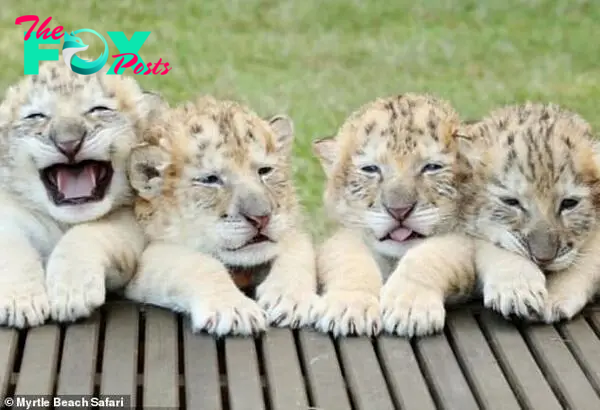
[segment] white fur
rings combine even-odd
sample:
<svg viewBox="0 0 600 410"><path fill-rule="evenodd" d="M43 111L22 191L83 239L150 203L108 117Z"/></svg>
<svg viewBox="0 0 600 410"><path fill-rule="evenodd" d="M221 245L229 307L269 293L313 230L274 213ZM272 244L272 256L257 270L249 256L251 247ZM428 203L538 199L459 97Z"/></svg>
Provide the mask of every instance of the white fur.
<svg viewBox="0 0 600 410"><path fill-rule="evenodd" d="M127 285L125 295L132 300L153 304L190 314L193 331L204 330L217 336L228 334L248 335L266 330L267 321L266 314L257 303L243 294L233 283L225 266L214 258L178 245L157 242L149 245L143 253L138 271L133 280Z"/></svg>
<svg viewBox="0 0 600 410"><path fill-rule="evenodd" d="M429 237L420 245L407 252L381 290L382 321L385 332L410 337L438 333L443 329L445 321L445 310L444 303L452 297L454 303L472 295L475 279L473 240L465 235L453 234ZM452 258L447 257L451 254Z"/></svg>
<svg viewBox="0 0 600 410"><path fill-rule="evenodd" d="M131 207L132 195L126 174L126 160L136 138L134 124L154 107L155 97L148 98L132 78L106 76L104 72L89 76L78 76L57 61L40 65L40 75L27 77L8 89L0 108L0 282L0 324L18 327L36 326L51 318L61 321L70 321L87 316L104 301L106 289L120 288L133 274L137 259L144 246L144 238L134 219ZM40 178L40 171L45 167L67 161L50 140L51 131L55 129L57 138L65 137L60 131L66 120L75 124L87 133L75 162L87 159L111 161L114 172L110 187L101 201L79 205L58 206L50 198ZM102 105L109 110L89 110ZM44 116L26 118L38 112Z"/></svg>

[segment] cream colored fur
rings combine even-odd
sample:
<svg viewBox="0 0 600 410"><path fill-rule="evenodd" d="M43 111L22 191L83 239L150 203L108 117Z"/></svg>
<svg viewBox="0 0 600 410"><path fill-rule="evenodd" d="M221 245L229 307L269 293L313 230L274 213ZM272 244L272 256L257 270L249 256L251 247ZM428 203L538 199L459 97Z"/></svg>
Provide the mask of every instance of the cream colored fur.
<svg viewBox="0 0 600 410"><path fill-rule="evenodd" d="M119 76L108 76L103 72L87 76L74 75L62 62L49 62L41 64L38 76L27 76L8 89L0 108L0 324L17 327L35 326L43 323L50 317L59 321L71 321L88 315L105 300L105 289L121 287L133 274L137 257L143 249L143 233L136 223L131 208L133 196L127 180L125 167L130 148L135 144L134 126L138 120L148 114L156 102L156 97L144 93L133 79ZM80 130L87 134L75 160L95 159L111 161L114 173L110 187L103 200L79 205L54 205L40 179L40 170L54 164L68 161L50 140L70 138L70 129Z"/></svg>
<svg viewBox="0 0 600 410"><path fill-rule="evenodd" d="M382 327L392 333L410 336L435 332L443 326L445 297L466 292L460 272L463 265L473 264L473 253L465 252L468 260L442 267L438 259L446 256L437 248L448 250L465 243L470 247L469 240L459 236L442 236L458 227L460 218L460 183L468 174L468 163L461 155L461 137L456 134L459 124L458 114L445 102L428 96L408 94L374 101L365 105L348 118L335 137L316 141L314 147L326 173L325 205L333 219L341 226L320 248L317 260L319 280L323 288L321 303L313 318L317 329L339 335L356 334L369 336L378 334ZM387 235L400 227L409 228L427 239L391 240ZM390 209L411 208L407 216L397 218Z"/></svg>
<svg viewBox="0 0 600 410"><path fill-rule="evenodd" d="M236 103L204 97L181 106L149 125L144 144L135 150L131 158L130 178L137 191L136 214L151 244L144 252L138 273L127 288L126 295L133 299L179 310L190 315L193 329L218 335L233 334L246 335L265 330L268 324L297 327L307 324L316 295L315 257L311 237L303 230L301 212L292 183L291 154L293 139L292 121L284 116L277 116L268 121L260 118L250 110ZM234 284L229 272L237 268L254 269L265 278L261 282L257 276L256 302L244 295ZM271 240L254 244L249 243L258 232L244 215L269 215L269 220L262 232Z"/></svg>
<svg viewBox="0 0 600 410"><path fill-rule="evenodd" d="M480 122L461 130L481 144L475 148L473 157L477 171L476 194L466 208L468 232L481 240L477 245L476 268L481 282L485 305L507 316L513 314L531 320L541 319L550 322L572 317L580 311L598 289L600 262L597 249L600 244L600 167L598 144L594 138L590 125L578 115L551 104L527 104L497 109Z"/></svg>
<svg viewBox="0 0 600 410"><path fill-rule="evenodd" d="M381 291L381 303L384 308L383 315L384 328L387 332L410 337L439 333L444 328L446 312L444 304L461 302L471 297L476 289L475 268L474 262L475 246L473 239L461 233L448 233L426 239L423 243L409 250L399 262L397 267Z"/></svg>

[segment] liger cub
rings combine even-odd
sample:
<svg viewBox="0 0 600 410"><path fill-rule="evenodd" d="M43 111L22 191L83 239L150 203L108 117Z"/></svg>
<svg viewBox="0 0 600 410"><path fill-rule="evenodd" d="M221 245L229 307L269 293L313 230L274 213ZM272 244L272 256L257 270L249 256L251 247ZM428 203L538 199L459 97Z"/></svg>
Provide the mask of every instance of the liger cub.
<svg viewBox="0 0 600 410"><path fill-rule="evenodd" d="M308 324L312 304L316 296L316 273L314 249L311 237L302 227L302 213L293 183L291 157L294 135L292 120L282 114L266 120L241 104L204 96L173 109L166 115L149 125L144 135L144 143L133 151L129 165L130 180L137 193L135 213L150 242L142 257L137 274L125 292L129 298L185 312L191 316L192 329L218 335L232 334L247 335L265 330L269 324L296 327ZM230 272L240 269L256 268L256 301L248 297L234 284Z"/></svg>
<svg viewBox="0 0 600 410"><path fill-rule="evenodd" d="M477 238L476 269L482 285L484 304L506 315L515 315L534 320L541 318L547 322L571 318L581 310L599 288L600 273L600 150L590 125L579 115L552 104L527 103L498 109L479 122L466 127L463 132L475 141L472 159L476 160L475 195L465 208L468 232Z"/></svg>
<svg viewBox="0 0 600 410"><path fill-rule="evenodd" d="M121 287L134 274L137 257L143 251L144 241L142 231L136 225L132 210L133 196L126 175L126 164L130 150L136 143L136 124L162 105L160 97L143 91L133 78L116 75L106 75L107 68L93 75L78 75L62 62L44 62L39 69L39 75L27 76L8 88L0 105L0 324L17 327L36 326L51 318L60 321L70 321L89 315L92 310L104 302L106 289Z"/></svg>
<svg viewBox="0 0 600 410"><path fill-rule="evenodd" d="M462 146L469 150L472 145L456 132L460 126L459 116L447 102L427 95L405 94L388 98L378 99L363 106L348 118L334 137L315 141L314 149L322 164L327 177L324 199L326 208L340 227L319 249L317 257L318 277L324 291L319 308L315 309L313 319L318 329L340 335L354 334L376 335L382 328L401 335L425 334L442 327L445 317L444 302L447 295L468 294L472 289L462 288L459 277L465 270L473 274L473 267L459 265L467 258L458 258L459 264L441 273L437 268L445 268L447 253L462 253L473 258L472 241L460 233L462 204L461 186L468 180L470 173L469 163L462 154ZM448 271L458 277L448 279Z"/></svg>

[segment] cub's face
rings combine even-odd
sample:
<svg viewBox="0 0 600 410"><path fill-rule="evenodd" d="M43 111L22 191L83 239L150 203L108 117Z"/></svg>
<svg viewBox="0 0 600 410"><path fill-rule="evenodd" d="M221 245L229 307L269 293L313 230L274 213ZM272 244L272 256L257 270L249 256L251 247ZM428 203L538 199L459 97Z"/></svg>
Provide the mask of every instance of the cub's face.
<svg viewBox="0 0 600 410"><path fill-rule="evenodd" d="M328 177L325 195L326 206L338 222L348 227L361 229L378 252L391 257L399 257L410 247L419 242L422 238L442 232L456 221L458 212L459 185L468 172L466 161L462 159L459 150L459 137L454 133L459 125L458 116L448 104L430 97L409 94L402 96L378 100L365 106L349 118L335 137L315 142L315 151L320 158Z"/></svg>
<svg viewBox="0 0 600 410"><path fill-rule="evenodd" d="M139 218L143 220L151 236L185 244L213 255L228 265L239 266L250 266L267 262L277 254L279 241L293 223L293 215L297 205L292 184L290 158L293 136L291 120L281 115L266 122L249 110L235 103L204 98L173 111L169 118L149 132L148 145L135 150L131 163L131 181L141 196L135 208Z"/></svg>
<svg viewBox="0 0 600 410"><path fill-rule="evenodd" d="M545 271L560 271L573 264L587 240L598 228L600 204L600 175L597 158L590 127L581 117L552 105L528 104L499 110L471 128L471 132L478 135L485 146L482 150L479 193L470 210L471 224L475 234L491 241L504 248L529 258Z"/></svg>
<svg viewBox="0 0 600 410"><path fill-rule="evenodd" d="M145 95L132 78L105 75L105 71L86 76L75 74L63 62L42 63L38 76L28 76L9 89L0 107L0 127L2 134L0 145L2 187L12 192L27 206L46 214L61 223L72 224L97 219L116 207L130 202L132 197L126 176L126 160L135 140L134 123L147 111L150 98Z"/></svg>

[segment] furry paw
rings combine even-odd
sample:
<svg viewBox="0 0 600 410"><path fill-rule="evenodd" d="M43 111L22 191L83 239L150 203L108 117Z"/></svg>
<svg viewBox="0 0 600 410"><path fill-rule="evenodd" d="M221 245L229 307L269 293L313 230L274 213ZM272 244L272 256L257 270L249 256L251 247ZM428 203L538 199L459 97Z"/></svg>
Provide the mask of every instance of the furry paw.
<svg viewBox="0 0 600 410"><path fill-rule="evenodd" d="M195 332L205 331L210 334L218 336L231 335L244 335L244 336L256 334L266 330L267 326L266 314L255 301L247 297L237 289L226 294L219 294L212 297L199 300L192 304L191 315L192 330Z"/></svg>
<svg viewBox="0 0 600 410"><path fill-rule="evenodd" d="M316 329L323 332L332 332L334 336L345 336L350 334L372 336L379 334L381 327L380 307L378 297L366 292L356 291L332 291L323 295L315 308L311 317Z"/></svg>
<svg viewBox="0 0 600 410"><path fill-rule="evenodd" d="M483 291L484 305L501 313L504 317L508 317L512 314L527 319L534 319L539 318L543 314L547 296L546 284L544 275L538 271L533 271L511 276L501 277L484 284Z"/></svg>
<svg viewBox="0 0 600 410"><path fill-rule="evenodd" d="M409 283L403 283L402 286L394 287L384 286L381 293L382 325L386 332L408 337L429 335L442 331L445 321L444 296L438 292Z"/></svg>
<svg viewBox="0 0 600 410"><path fill-rule="evenodd" d="M311 312L318 300L318 296L314 293L310 291L294 290L289 290L274 288L265 288L260 285L257 291L257 297L258 303L266 312L269 324L280 327L286 327L297 328L305 326L311 323Z"/></svg>
<svg viewBox="0 0 600 410"><path fill-rule="evenodd" d="M51 258L48 263L46 278L46 283L50 304L50 312L52 319L61 322L68 322L87 317L98 307L104 303L106 294L104 269L100 264L75 262L64 258Z"/></svg>
<svg viewBox="0 0 600 410"><path fill-rule="evenodd" d="M37 326L43 324L49 316L50 308L48 298L43 283L11 283L0 286L0 325L20 328ZM39 278L43 277L41 273Z"/></svg>
<svg viewBox="0 0 600 410"><path fill-rule="evenodd" d="M549 324L563 320L570 320L582 310L588 302L587 295L584 293L575 293L564 296L564 293L559 293L554 295L550 294L546 303L543 318L544 321Z"/></svg>

